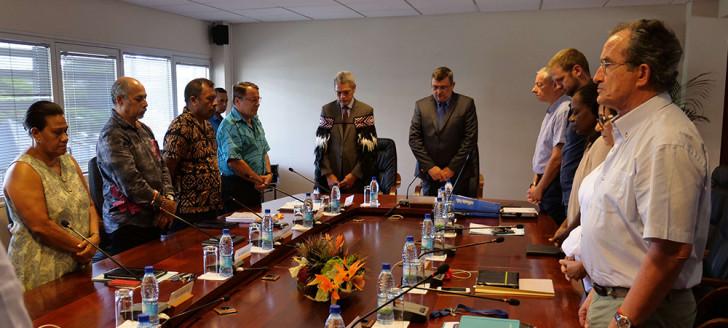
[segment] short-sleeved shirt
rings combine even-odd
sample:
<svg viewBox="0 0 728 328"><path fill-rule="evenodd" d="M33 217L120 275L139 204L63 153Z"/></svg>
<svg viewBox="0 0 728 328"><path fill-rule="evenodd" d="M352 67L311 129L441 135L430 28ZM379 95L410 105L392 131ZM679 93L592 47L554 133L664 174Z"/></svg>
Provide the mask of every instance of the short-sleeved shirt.
<svg viewBox="0 0 728 328"><path fill-rule="evenodd" d="M172 159L177 160L176 172L170 172L174 179L174 185L177 197L178 205L177 209L179 213L186 214L199 213L217 210L222 206L220 192L221 185L220 174L217 161L217 145L214 132L210 123L206 120L201 122L192 115L186 107L183 112L172 121L164 139L164 157L166 161Z"/></svg>
<svg viewBox="0 0 728 328"><path fill-rule="evenodd" d="M228 160L242 160L246 162L254 172L261 175L266 173L265 156L270 149L266 139L264 130L260 121L257 115L251 119L251 125L248 124L239 112L237 108L233 106L231 112L222 122L218 130L217 136L218 154L218 164L222 175L227 176L231 176L235 175L234 171L228 166Z"/></svg>
<svg viewBox="0 0 728 328"><path fill-rule="evenodd" d="M209 123L211 123L214 134L216 134L217 130L218 130L219 126L224 118L222 115L216 113L215 112L209 120Z"/></svg>
<svg viewBox="0 0 728 328"><path fill-rule="evenodd" d="M673 102L668 94L664 93L654 97L613 122L615 143L602 164L583 180L579 193L582 210L582 235L581 248L585 269L594 282L604 286L632 287L648 251L650 238L692 244L692 250L672 288L677 289L690 288L700 282L702 273L702 260L709 225L710 187L708 172L707 152L697 128Z"/></svg>
<svg viewBox="0 0 728 328"><path fill-rule="evenodd" d="M532 162L533 172L537 174L543 174L546 166L551 156L554 147L565 142L566 127L570 102L570 97L566 96L562 96L548 107L542 123L536 144Z"/></svg>

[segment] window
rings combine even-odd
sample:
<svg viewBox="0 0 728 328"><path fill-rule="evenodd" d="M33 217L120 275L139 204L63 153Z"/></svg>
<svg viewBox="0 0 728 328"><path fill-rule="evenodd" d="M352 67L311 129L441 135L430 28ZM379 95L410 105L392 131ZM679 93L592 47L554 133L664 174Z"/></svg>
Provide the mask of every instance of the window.
<svg viewBox="0 0 728 328"><path fill-rule="evenodd" d="M148 107L144 117L140 120L151 128L160 147L162 147L164 136L168 128L170 123L175 116L173 97L171 66L171 61L169 58L124 54L123 58L124 64L124 75L138 79L144 86L147 94Z"/></svg>
<svg viewBox="0 0 728 328"><path fill-rule="evenodd" d="M112 105L110 93L111 87L117 76L117 58L113 56L81 53L66 52L62 51L60 55L60 60L62 75L62 86L64 107L69 128L69 150L76 160L83 171L87 170L89 160L96 155L96 145L101 129L110 116Z"/></svg>
<svg viewBox="0 0 728 328"><path fill-rule="evenodd" d="M22 126L26 110L33 103L40 100L52 100L52 90L50 60L50 49L47 45L4 42L0 40L0 134L0 185L3 185L4 177L8 167L16 157L22 153L30 144L30 138Z"/></svg>
<svg viewBox="0 0 728 328"><path fill-rule="evenodd" d="M184 94L184 90L187 84L192 80L198 78L209 78L209 69L207 66L197 65L180 64L176 64L176 79L177 101L177 105L178 111L180 114L185 105Z"/></svg>

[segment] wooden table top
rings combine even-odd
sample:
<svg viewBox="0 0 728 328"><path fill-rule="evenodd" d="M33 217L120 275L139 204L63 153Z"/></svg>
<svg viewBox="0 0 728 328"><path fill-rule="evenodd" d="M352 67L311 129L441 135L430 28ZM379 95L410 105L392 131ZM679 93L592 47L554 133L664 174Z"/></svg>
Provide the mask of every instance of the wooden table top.
<svg viewBox="0 0 728 328"><path fill-rule="evenodd" d="M376 209L360 208L355 205L345 213L323 220L329 224L322 224L304 233L295 232L278 247L268 255L253 255L245 261L244 267L265 267L269 269L237 272L234 277L224 282L196 280L193 289L193 298L168 313L172 316L227 295L231 299L222 304L236 308L239 313L219 316L209 307L170 322L172 326L197 327L321 327L328 315L328 304L314 302L303 297L296 288L295 280L288 273L295 250L290 246L310 236L326 232L332 235L344 234L348 250L367 256L366 285L363 292L357 292L340 302L345 322L376 307L376 279L383 262L397 263L401 258L401 249L406 235L411 234L419 241L421 216L432 208L426 204L432 199L424 197L410 197L413 207L397 209L396 213L404 214L404 220L388 220L382 215L402 197L381 196L382 207ZM556 227L551 219L541 216L537 218L509 219L460 219L461 224L472 222L491 225L525 224L527 236L506 236L504 242L460 249L447 262L453 270L474 271L488 269L518 271L522 278L548 278L553 280L556 296L548 299L522 298L519 307L497 302L429 292L425 295L406 295L405 300L425 305L434 310L455 306L459 303L480 309L501 309L507 311L511 318L540 327L579 327L576 314L582 291L578 284L567 282L560 272L556 258L524 255L527 244L543 244ZM35 326L51 323L63 327L114 327L114 288L90 281L91 274L96 275L116 267L110 260L104 260L84 270L72 273L25 293L25 302ZM154 241L115 256L117 260L129 267L142 267L150 264L166 270L200 274L202 270L201 241L208 238L193 229L185 229L169 236L165 242ZM488 240L494 237L465 232L451 241L454 245ZM167 301L170 292L182 286L181 282L163 281L160 285L160 301ZM444 321L456 321L456 316L444 319L431 320L426 324L411 324L410 327L441 327ZM476 277L446 281L445 286L473 286ZM268 272L281 276L279 280L272 282L259 279ZM247 226L233 228L233 233L247 236ZM499 201L504 205L526 205L522 202ZM401 268L393 268L395 279L400 280ZM135 304L140 301L139 288L134 291ZM355 204L361 201L361 195L356 195Z"/></svg>

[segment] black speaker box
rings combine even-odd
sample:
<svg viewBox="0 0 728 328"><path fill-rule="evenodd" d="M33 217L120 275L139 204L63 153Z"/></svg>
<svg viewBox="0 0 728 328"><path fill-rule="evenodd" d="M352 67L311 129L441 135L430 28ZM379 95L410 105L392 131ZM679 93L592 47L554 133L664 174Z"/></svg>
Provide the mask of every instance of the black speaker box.
<svg viewBox="0 0 728 328"><path fill-rule="evenodd" d="M213 43L217 45L225 45L229 44L229 27L226 25L215 25L211 27L211 38Z"/></svg>

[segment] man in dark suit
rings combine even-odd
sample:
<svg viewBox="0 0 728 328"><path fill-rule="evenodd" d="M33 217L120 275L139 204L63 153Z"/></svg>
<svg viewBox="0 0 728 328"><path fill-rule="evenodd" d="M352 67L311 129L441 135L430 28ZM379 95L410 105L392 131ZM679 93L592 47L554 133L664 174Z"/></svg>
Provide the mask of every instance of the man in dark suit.
<svg viewBox="0 0 728 328"><path fill-rule="evenodd" d="M363 186L369 183L371 176L375 175L375 152L377 140L372 107L354 98L356 85L353 73L346 71L337 73L334 82L337 99L323 106L320 119L320 124L316 132L315 171L317 183L325 189L329 189L337 182L342 192L363 192Z"/></svg>
<svg viewBox="0 0 728 328"><path fill-rule="evenodd" d="M455 184L458 174L463 171L454 189L455 194L476 197L479 180L479 157L477 144L478 132L478 125L475 105L472 98L452 92L455 84L452 71L446 67L437 67L432 74L432 95L421 99L416 102L409 135L409 143L413 153L417 160L416 174L422 179L422 195L436 195L439 188L449 181Z"/></svg>

